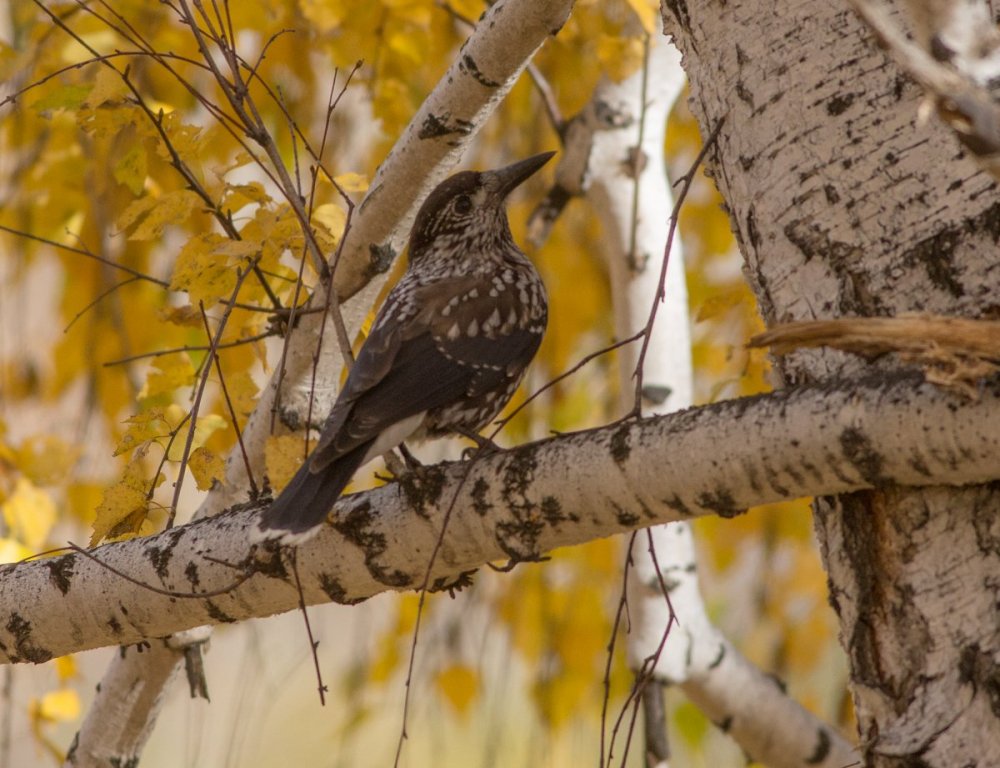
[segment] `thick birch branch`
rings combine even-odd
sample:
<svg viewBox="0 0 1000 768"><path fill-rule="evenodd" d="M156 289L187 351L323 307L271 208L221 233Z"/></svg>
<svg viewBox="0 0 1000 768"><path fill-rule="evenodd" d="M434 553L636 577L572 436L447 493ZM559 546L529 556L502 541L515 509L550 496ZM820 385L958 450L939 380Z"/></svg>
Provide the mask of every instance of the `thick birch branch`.
<svg viewBox="0 0 1000 768"><path fill-rule="evenodd" d="M965 402L910 377L777 392L554 438L476 460L425 468L397 483L342 499L333 511L331 525L296 552L306 603L359 601L388 589L414 589L420 585L447 511L456 499L432 575L432 585L444 588L469 571L499 559L531 560L550 550L646 526L709 514L733 516L754 505L809 495L832 495L873 487L979 484L1000 478L1000 382L989 383L978 401ZM252 555L246 532L256 511L240 508L150 537L99 547L88 557L76 554L0 567L0 661L38 663L64 654L109 644L123 645L193 627L274 614L297 608L298 596L284 559L274 552ZM189 599L159 594L119 576L178 593L212 592L213 597ZM253 575L234 586L243 572Z"/></svg>

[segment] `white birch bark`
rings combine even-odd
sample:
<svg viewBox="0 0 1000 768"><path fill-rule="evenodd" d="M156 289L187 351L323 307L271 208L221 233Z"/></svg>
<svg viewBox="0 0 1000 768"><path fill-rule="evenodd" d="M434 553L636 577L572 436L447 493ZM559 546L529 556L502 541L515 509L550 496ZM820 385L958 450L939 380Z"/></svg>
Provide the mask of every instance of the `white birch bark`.
<svg viewBox="0 0 1000 768"><path fill-rule="evenodd" d="M813 493L830 495L870 488L977 484L1000 478L996 457L1000 438L1000 385L989 386L978 401L966 402L906 376L853 383L845 392L826 385L732 401L553 438L484 457L473 464L460 462L423 468L398 482L340 499L330 524L296 553L306 604L359 601L382 591L419 588L448 510L452 509L432 575L432 585L439 588L491 560L536 558L549 550L648 526L706 514L735 515L749 507ZM296 609L299 597L287 561L275 550L252 550L246 533L257 511L244 506L149 537L98 547L91 558L79 553L0 567L0 662L43 662L59 655L104 645L127 645L201 625L235 621Z"/></svg>
<svg viewBox="0 0 1000 768"><path fill-rule="evenodd" d="M334 275L336 290L341 301L361 293L343 312L349 329L356 330L369 309L384 278L372 279L384 274L401 249L415 211L427 192L455 165L479 128L512 86L535 51L564 24L572 5L572 0L510 0L494 4L440 82L421 107L390 154L379 168L369 193L356 212ZM124 764L139 755L155 720L161 696L153 695L155 686L168 682L170 675L160 673L163 662L158 656L154 678L148 680L145 657L135 654L116 655L66 763L75 766L106 765L112 757ZM242 435L254 472L262 472L264 443L272 428L272 409L286 428L303 424L312 401L314 418L320 422L335 398L340 365L323 363L312 377L322 320L320 314L306 315L289 337L280 401L276 396L277 375L264 392ZM225 483L208 494L194 518L210 516L248 497L248 481L244 459L237 449L228 457ZM138 685L149 692L136 702L127 730L111 724L104 713ZM332 327L324 334L327 340L337 339ZM337 346L328 341L327 350ZM177 649L177 663L183 657Z"/></svg>
<svg viewBox="0 0 1000 768"><path fill-rule="evenodd" d="M903 70L910 74L926 91L925 113L935 108L938 116L981 166L995 176L1000 175L1000 107L996 85L1000 71L1000 33L993 21L990 5L986 1L949 2L945 0L908 0L900 3L917 39L914 43L898 25L902 19L891 15L889 7L878 0L851 0L852 4Z"/></svg>
<svg viewBox="0 0 1000 768"><path fill-rule="evenodd" d="M692 106L707 133L725 115L712 165L766 320L770 323L851 315L892 316L915 311L978 317L993 312L1000 276L995 257L1000 208L995 201L995 185L957 146L948 126L916 120L922 93L873 42L857 17L845 7L821 2L765 4L750 1L721 4L664 3L665 23L681 49L692 86ZM816 501L816 526L849 661L864 763L873 766L986 766L1000 763L1000 713L991 695L999 666L997 641L1000 552L995 522L1000 500L994 487L915 490L884 486L871 491ZM826 382L827 386L856 386L860 376L883 376L899 364L892 356L871 362L833 351L802 350L780 361L778 370L785 383ZM865 463L866 448L840 443ZM880 474L882 461L868 462L870 474ZM921 418L916 408L906 418Z"/></svg>
<svg viewBox="0 0 1000 768"><path fill-rule="evenodd" d="M637 537L630 551L633 567L628 583L630 629L626 646L630 667L663 683L682 684L686 693L717 723L723 724L750 756L771 766L842 766L856 759L848 742L788 697L776 684L733 648L708 620L699 588L693 534L689 522L681 521L649 528ZM582 185L603 221L617 337L625 339L644 327L660 288L660 270L674 201L665 171L664 144L667 118L685 83L678 53L671 44L653 39L645 94L642 70L622 83L602 82L570 135L578 142L589 140L589 151L575 145L569 154L588 157ZM664 302L660 305L643 368L644 413L665 413L692 405L691 337L680 235L675 236L669 256ZM622 409L633 407L638 343L619 351ZM662 592L667 585L669 602Z"/></svg>

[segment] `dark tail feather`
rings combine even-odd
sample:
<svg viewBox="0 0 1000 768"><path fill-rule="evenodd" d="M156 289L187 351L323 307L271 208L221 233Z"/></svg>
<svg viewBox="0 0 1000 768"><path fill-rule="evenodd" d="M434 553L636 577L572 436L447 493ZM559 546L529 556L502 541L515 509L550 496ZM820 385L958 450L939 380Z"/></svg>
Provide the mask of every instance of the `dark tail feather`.
<svg viewBox="0 0 1000 768"><path fill-rule="evenodd" d="M298 543L306 539L323 521L360 465L370 445L364 444L346 454L318 473L310 471L310 463L308 458L293 478L269 507L263 511L256 529L252 533L252 538L257 541L279 539L286 543Z"/></svg>

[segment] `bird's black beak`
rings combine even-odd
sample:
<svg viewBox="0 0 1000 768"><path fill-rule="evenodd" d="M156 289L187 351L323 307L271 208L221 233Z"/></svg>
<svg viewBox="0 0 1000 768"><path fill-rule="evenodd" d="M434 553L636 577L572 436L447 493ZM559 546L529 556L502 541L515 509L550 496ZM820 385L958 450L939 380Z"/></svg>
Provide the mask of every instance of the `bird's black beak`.
<svg viewBox="0 0 1000 768"><path fill-rule="evenodd" d="M510 165L493 171L488 171L485 175L491 176L496 195L502 200L513 190L536 172L554 156L556 152L545 152L533 156Z"/></svg>

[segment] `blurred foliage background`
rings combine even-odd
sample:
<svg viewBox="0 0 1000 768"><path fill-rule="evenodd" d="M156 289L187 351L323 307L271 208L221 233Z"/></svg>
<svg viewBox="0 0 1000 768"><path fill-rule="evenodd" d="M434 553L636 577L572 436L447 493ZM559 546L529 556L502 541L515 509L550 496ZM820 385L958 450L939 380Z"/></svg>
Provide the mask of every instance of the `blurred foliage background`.
<svg viewBox="0 0 1000 768"><path fill-rule="evenodd" d="M183 522L220 469L280 352L268 302L293 303L299 274L307 287L316 283L293 212L229 126L222 98L190 35L169 5L130 0L113 3L34 3L14 0L0 18L0 514L0 561L16 561L73 540L95 542L161 530L180 475L179 520ZM623 541L606 540L554 553L551 561L498 575L484 570L458 597L430 596L416 671L405 765L564 766L596 759L611 622L620 595ZM328 606L312 611L331 704L320 708L301 618L294 615L218 630L207 658L212 704L190 698L177 684L143 761L144 765L357 765L389 762L396 745L416 604L415 595L386 595L355 608ZM482 0L278 0L230 4L228 21L242 55L257 68L250 89L289 169L299 167L308 192L309 145L319 154L329 95L339 93L356 61L363 59L333 114L321 162L357 203L378 164L447 67L484 5ZM733 520L698 520L702 580L711 617L751 659L788 682L792 694L823 718L851 729L844 665L813 539L808 503L763 508ZM717 192L701 175L681 213L699 403L767 389L767 360L742 345L760 325ZM527 383L534 389L613 338L598 219L583 201L574 201L535 257L550 292L550 330ZM57 763L73 736L110 652L100 650L33 668L0 669L0 766ZM647 0L579 0L568 23L535 59L565 116L581 110L601 76L624 78L643 62L634 13L648 26L659 11ZM520 415L500 437L510 443L603 423L616 415L615 366L608 354L554 388ZM535 86L524 76L480 135L466 167L486 167L560 146ZM670 723L679 765L744 765L741 752L676 693ZM333 251L348 213L329 178L318 176L311 205L318 238ZM686 172L701 143L697 126L682 102L669 120L667 151L673 174ZM207 360L207 328L221 328L220 371L210 370L187 469L180 473L194 392ZM612 666L610 711L615 715L631 682L619 641ZM545 182L535 180L510 208L517 239ZM269 445L268 470L278 478L301 441ZM235 266L257 251L265 280L236 281ZM215 207L191 191L171 161L187 166ZM228 218L241 240L225 237L219 218ZM134 54L136 42L166 57ZM240 306L224 314L224 303L235 294ZM639 765L637 744L626 762Z"/></svg>

